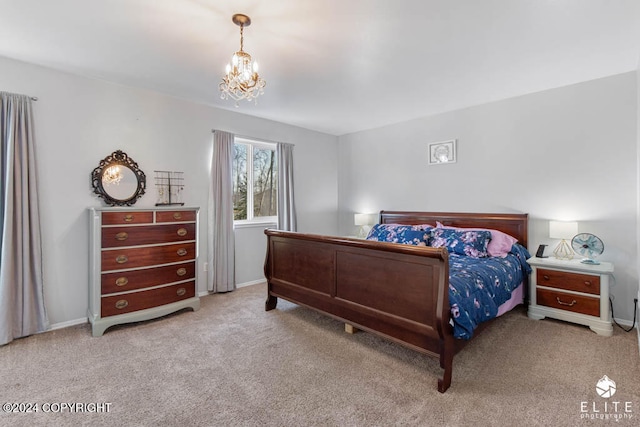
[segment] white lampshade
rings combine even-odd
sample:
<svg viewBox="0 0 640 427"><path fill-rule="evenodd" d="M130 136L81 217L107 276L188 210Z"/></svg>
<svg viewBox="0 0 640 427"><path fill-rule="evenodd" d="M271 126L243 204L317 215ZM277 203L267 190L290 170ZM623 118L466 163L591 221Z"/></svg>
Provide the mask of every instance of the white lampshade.
<svg viewBox="0 0 640 427"><path fill-rule="evenodd" d="M377 218L377 214L355 214L354 217L354 224L360 226L364 226L371 225L375 224Z"/></svg>
<svg viewBox="0 0 640 427"><path fill-rule="evenodd" d="M574 221L549 221L549 237L553 239L570 239L574 237L578 232L578 223Z"/></svg>

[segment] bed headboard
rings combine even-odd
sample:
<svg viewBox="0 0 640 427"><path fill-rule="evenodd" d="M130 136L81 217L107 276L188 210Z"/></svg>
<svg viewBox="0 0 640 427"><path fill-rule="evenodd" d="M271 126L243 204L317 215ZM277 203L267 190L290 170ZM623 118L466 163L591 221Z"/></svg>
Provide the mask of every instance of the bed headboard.
<svg viewBox="0 0 640 427"><path fill-rule="evenodd" d="M483 213L454 213L432 212L385 211L381 211L379 221L384 224L407 224L411 225L424 224L436 225L436 221L448 226L452 226L464 228L486 228L499 230L516 238L521 245L527 248L528 238L528 214Z"/></svg>

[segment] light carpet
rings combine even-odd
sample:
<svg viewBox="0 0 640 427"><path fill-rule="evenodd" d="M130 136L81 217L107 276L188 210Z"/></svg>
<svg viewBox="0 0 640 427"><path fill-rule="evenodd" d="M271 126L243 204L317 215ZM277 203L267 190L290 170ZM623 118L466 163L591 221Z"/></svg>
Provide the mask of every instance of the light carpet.
<svg viewBox="0 0 640 427"><path fill-rule="evenodd" d="M228 293L203 297L200 311L184 311L152 321L113 327L101 337L92 337L88 324L31 336L0 347L0 403L21 403L38 406L38 413L0 413L0 425L23 426L259 426L349 426L430 425L467 426L541 425L554 426L613 423L612 415L623 417L616 425L640 425L640 362L637 335L615 327L614 337L602 337L581 326L553 320L529 320L521 307L499 318L455 357L452 386L444 395L435 388L441 373L439 361L367 333L345 334L343 324L311 310L280 300L276 310L265 313L266 284L259 284ZM596 394L596 383L605 375L617 383L617 392L608 400ZM609 415L609 419L584 420L584 417ZM97 402L103 412L89 412ZM80 406L72 403L81 403L86 412L77 412Z"/></svg>

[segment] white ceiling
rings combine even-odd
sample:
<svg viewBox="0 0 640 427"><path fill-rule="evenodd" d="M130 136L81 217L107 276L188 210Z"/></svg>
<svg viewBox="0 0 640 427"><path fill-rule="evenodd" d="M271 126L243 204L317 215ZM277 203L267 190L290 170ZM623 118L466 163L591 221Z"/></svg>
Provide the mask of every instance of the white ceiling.
<svg viewBox="0 0 640 427"><path fill-rule="evenodd" d="M638 69L640 50L640 0L201 0L0 0L0 55L121 84L155 90L186 99L336 135L349 133L415 118ZM239 28L230 21L234 12L250 15L253 24L245 29L245 48L258 62L267 86L257 106L245 101L236 109L232 101L219 98L218 85L229 57L239 48Z"/></svg>

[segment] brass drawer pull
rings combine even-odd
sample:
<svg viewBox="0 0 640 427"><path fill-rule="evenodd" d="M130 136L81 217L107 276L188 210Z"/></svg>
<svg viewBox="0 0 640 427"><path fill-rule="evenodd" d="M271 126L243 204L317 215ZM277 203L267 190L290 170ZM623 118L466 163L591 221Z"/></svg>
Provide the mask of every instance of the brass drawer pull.
<svg viewBox="0 0 640 427"><path fill-rule="evenodd" d="M182 218L182 214L180 212L176 212L173 214L173 218L177 220L178 220Z"/></svg>
<svg viewBox="0 0 640 427"><path fill-rule="evenodd" d="M132 222L134 218L135 217L131 214L128 214L124 216L124 222Z"/></svg>
<svg viewBox="0 0 640 427"><path fill-rule="evenodd" d="M587 286L591 286L591 282L590 281L586 281L583 283Z"/></svg>
<svg viewBox="0 0 640 427"><path fill-rule="evenodd" d="M115 282L116 286L120 287L124 286L128 284L128 278L126 277L118 277Z"/></svg>
<svg viewBox="0 0 640 427"><path fill-rule="evenodd" d="M178 249L176 253L178 254L176 255L183 256L187 254L187 250L185 248L182 248Z"/></svg>
<svg viewBox="0 0 640 427"><path fill-rule="evenodd" d="M187 235L187 230L184 228L179 228L177 231L177 235L181 237L183 237Z"/></svg>
<svg viewBox="0 0 640 427"><path fill-rule="evenodd" d="M550 277L546 275L543 275L543 279L546 280L550 280Z"/></svg>
<svg viewBox="0 0 640 427"><path fill-rule="evenodd" d="M178 296L182 296L186 294L186 289L184 288L178 288L176 293Z"/></svg>
<svg viewBox="0 0 640 427"><path fill-rule="evenodd" d="M123 309L127 307L128 305L128 301L123 299L120 300L119 300L115 303L115 307L118 309Z"/></svg>
<svg viewBox="0 0 640 427"><path fill-rule="evenodd" d="M572 300L572 302L570 303L568 303L561 301L559 297L556 297L558 304L565 306L567 306L571 307L578 303L577 302L576 300Z"/></svg>
<svg viewBox="0 0 640 427"><path fill-rule="evenodd" d="M186 268L179 268L176 272L176 273L178 276L182 276L186 275L187 271Z"/></svg>
<svg viewBox="0 0 640 427"><path fill-rule="evenodd" d="M128 237L128 233L126 232L120 232L115 235L115 239L119 241L123 241L127 239Z"/></svg>
<svg viewBox="0 0 640 427"><path fill-rule="evenodd" d="M116 262L119 264L123 264L127 262L128 261L128 257L125 255L118 255L120 256L116 257Z"/></svg>

